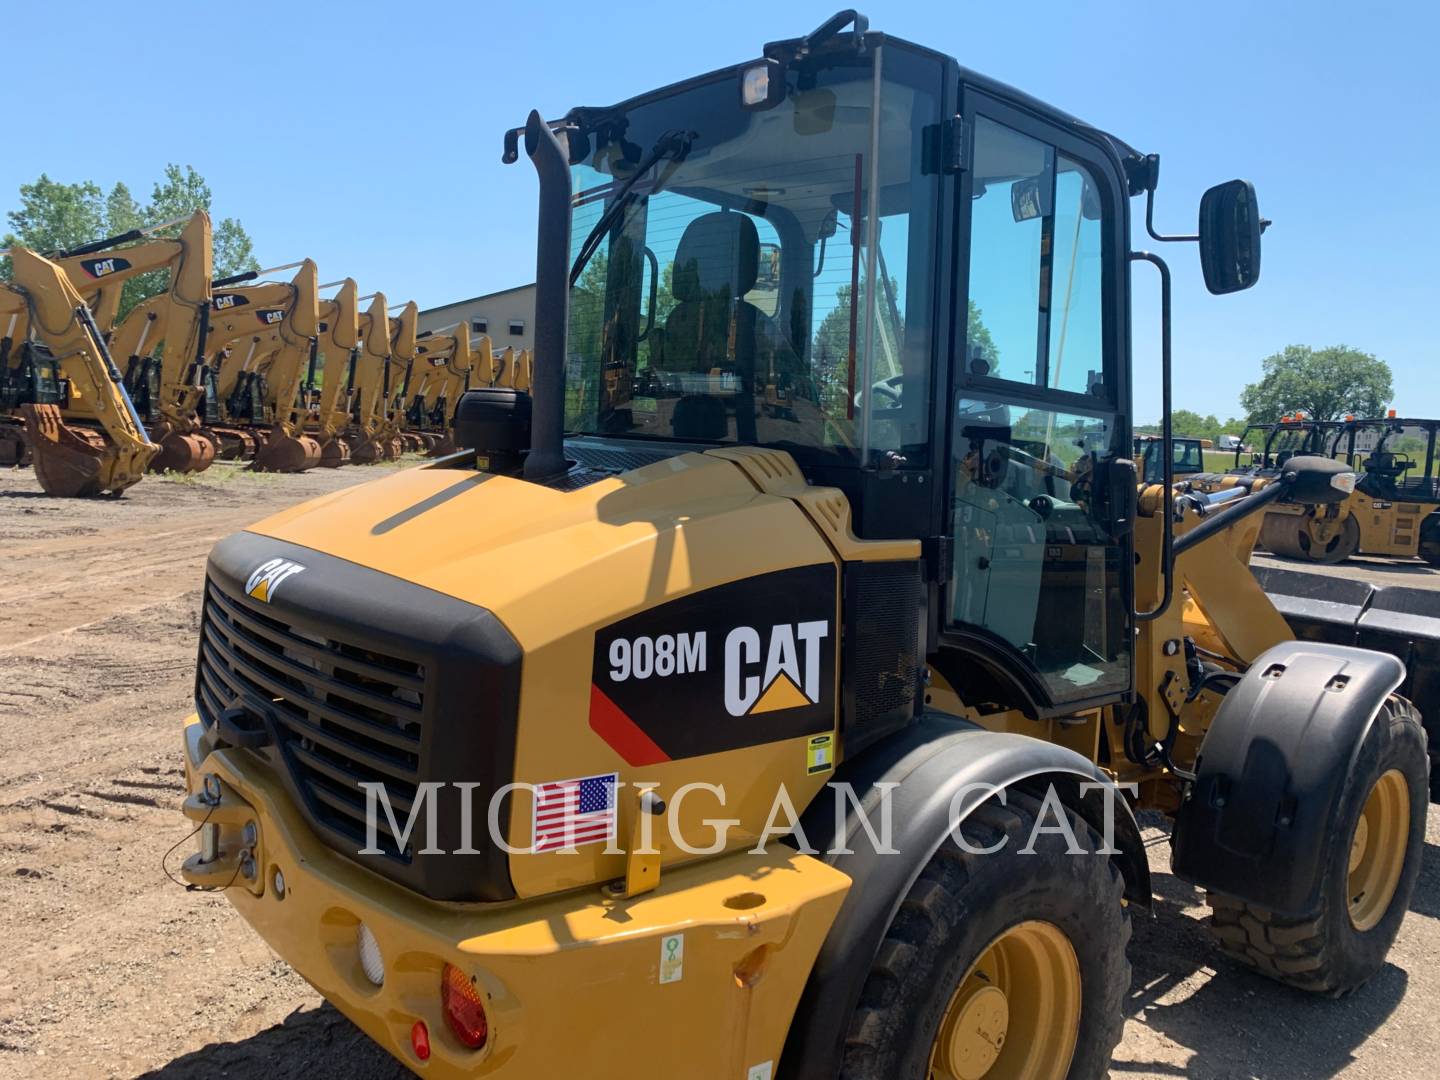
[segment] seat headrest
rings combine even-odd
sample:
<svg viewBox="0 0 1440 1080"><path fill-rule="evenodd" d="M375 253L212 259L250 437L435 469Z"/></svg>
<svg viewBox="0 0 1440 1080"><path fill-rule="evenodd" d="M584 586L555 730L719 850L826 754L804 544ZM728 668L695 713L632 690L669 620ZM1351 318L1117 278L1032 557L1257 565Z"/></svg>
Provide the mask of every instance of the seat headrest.
<svg viewBox="0 0 1440 1080"><path fill-rule="evenodd" d="M754 223L747 215L736 212L713 212L694 219L686 228L677 247L672 283L672 295L680 302L693 302L719 295L734 298L745 295L754 285L758 276L759 250L758 234Z"/></svg>

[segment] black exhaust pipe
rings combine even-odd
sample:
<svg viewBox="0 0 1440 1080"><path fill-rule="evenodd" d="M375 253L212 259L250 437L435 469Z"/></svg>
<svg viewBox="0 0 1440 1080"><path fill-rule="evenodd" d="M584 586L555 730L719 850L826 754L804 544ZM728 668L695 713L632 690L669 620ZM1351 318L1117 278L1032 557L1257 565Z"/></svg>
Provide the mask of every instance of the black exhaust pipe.
<svg viewBox="0 0 1440 1080"><path fill-rule="evenodd" d="M525 148L538 174L539 186L536 287L536 321L532 387L533 403L530 453L525 457L523 473L526 480L541 481L562 473L568 468L563 446L565 359L568 336L569 270L571 235L571 186L566 135L557 135L533 109L525 126Z"/></svg>

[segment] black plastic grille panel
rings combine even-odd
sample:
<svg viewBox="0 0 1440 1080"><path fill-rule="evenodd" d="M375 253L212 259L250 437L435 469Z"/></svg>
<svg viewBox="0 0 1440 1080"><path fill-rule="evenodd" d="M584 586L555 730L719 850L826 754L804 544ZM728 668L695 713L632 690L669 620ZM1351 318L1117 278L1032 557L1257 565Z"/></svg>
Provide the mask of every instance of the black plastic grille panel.
<svg viewBox="0 0 1440 1080"><path fill-rule="evenodd" d="M378 653L314 633L238 602L209 582L206 589L196 699L202 721L210 726L224 709L237 705L267 714L282 761L314 818L363 847L367 839L365 782L383 783L396 817L404 826L425 769L423 746L426 723L426 672L424 664ZM413 857L414 837L401 852L383 810L377 816L377 841L385 853L406 863Z"/></svg>

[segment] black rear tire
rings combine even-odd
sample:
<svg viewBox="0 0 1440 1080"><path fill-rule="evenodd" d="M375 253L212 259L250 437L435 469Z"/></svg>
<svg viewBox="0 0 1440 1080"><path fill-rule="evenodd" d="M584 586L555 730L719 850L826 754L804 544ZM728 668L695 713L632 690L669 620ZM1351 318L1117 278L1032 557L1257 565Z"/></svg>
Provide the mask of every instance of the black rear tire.
<svg viewBox="0 0 1440 1080"><path fill-rule="evenodd" d="M1394 695L1385 702L1362 745L1341 798L1339 813L1334 816L1322 869L1324 880L1318 909L1300 918L1282 917L1268 910L1218 893L1208 893L1212 932L1227 955L1268 977L1303 990L1339 996L1358 988L1382 968L1413 895L1423 853L1429 790L1427 739L1418 713L1409 702ZM1348 892L1351 843L1367 797L1381 776L1394 769L1402 773L1409 798L1409 825L1400 877L1388 906L1377 924L1361 932L1351 920Z"/></svg>
<svg viewBox="0 0 1440 1080"><path fill-rule="evenodd" d="M1068 854L1068 839L1057 833L1035 837L1032 855L1024 853L1043 805L1040 799L1010 788L1005 806L994 800L977 809L960 829L972 848L987 848L1004 839L1004 848L992 854L971 854L948 837L909 891L884 938L848 1028L840 1080L927 1080L932 1046L958 985L993 941L1022 923L1043 922L1058 928L1074 950L1080 977L1080 1016L1068 1080L1095 1080L1108 1075L1113 1052L1122 1034L1124 1001L1130 985L1130 966L1125 952L1130 936L1129 912L1122 903L1123 883L1113 859L1096 853L1102 839L1077 815L1064 811L1084 854ZM1053 811L1046 809L1045 824L1057 827Z"/></svg>

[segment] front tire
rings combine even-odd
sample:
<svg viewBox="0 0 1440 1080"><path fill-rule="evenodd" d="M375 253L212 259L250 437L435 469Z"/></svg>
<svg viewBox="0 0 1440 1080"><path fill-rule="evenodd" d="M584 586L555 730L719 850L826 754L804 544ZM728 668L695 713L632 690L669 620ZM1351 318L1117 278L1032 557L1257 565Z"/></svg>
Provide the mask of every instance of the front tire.
<svg viewBox="0 0 1440 1080"><path fill-rule="evenodd" d="M1120 874L1109 856L1093 854L1103 846L1100 837L1072 812L1061 810L1084 853L1068 854L1068 839L1057 832L1035 836L1031 855L1026 853L1043 807L1040 800L1011 788L1003 805L996 800L979 807L960 828L971 848L1004 847L992 854L968 853L950 836L927 864L905 898L882 942L848 1029L840 1080L1095 1080L1106 1075L1121 1032L1131 969L1125 953L1131 930ZM1058 829L1055 801L1044 808L1045 825Z"/></svg>
<svg viewBox="0 0 1440 1080"><path fill-rule="evenodd" d="M1269 977L1303 990L1339 996L1356 989L1381 969L1411 901L1423 852L1429 789L1427 742L1419 715L1409 702L1393 695L1383 704L1362 745L1327 838L1319 907L1304 917L1290 918L1215 892L1206 896L1212 910L1211 929L1227 955Z"/></svg>

